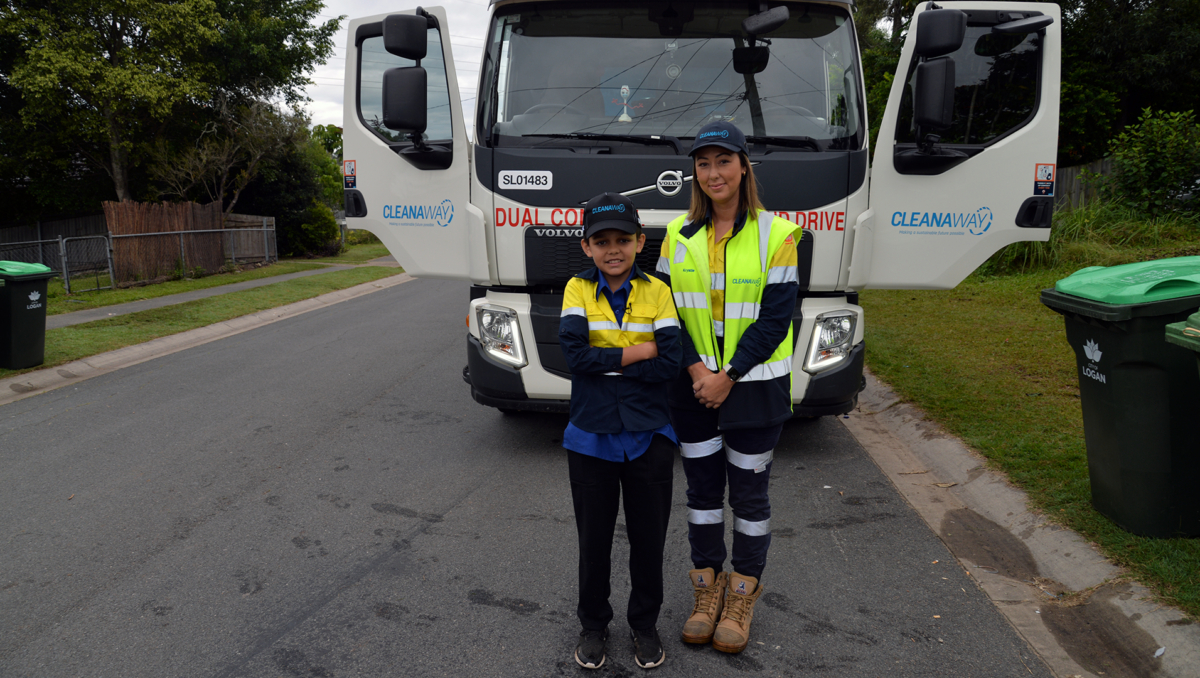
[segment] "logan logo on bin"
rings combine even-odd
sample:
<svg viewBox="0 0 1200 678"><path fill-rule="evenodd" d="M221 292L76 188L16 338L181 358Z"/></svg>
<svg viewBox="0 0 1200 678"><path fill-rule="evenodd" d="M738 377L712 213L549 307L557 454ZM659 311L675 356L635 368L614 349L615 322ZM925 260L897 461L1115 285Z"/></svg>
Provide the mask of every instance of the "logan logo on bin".
<svg viewBox="0 0 1200 678"><path fill-rule="evenodd" d="M1101 359L1102 353L1097 343L1090 338L1083 346L1084 353L1088 360L1092 362L1088 365L1080 368L1083 375L1105 384L1107 383L1107 379L1105 375L1099 371L1098 363Z"/></svg>
<svg viewBox="0 0 1200 678"><path fill-rule="evenodd" d="M42 304L37 301L41 298L41 294L37 290L33 290L28 296L31 303L26 306L27 310L33 310L42 307Z"/></svg>

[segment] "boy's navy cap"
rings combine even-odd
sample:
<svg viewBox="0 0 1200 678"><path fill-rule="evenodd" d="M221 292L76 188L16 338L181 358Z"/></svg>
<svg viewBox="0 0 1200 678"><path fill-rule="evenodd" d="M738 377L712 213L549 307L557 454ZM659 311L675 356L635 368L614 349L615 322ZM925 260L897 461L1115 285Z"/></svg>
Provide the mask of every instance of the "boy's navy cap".
<svg viewBox="0 0 1200 678"><path fill-rule="evenodd" d="M736 152L746 153L747 151L745 135L739 128L727 121L722 120L709 123L702 128L696 136L689 156L693 156L700 149L707 146L716 146Z"/></svg>
<svg viewBox="0 0 1200 678"><path fill-rule="evenodd" d="M598 232L607 229L614 229L631 234L636 233L636 228L639 223L636 211L631 200L627 197L616 193L605 192L590 199L585 206L584 212L585 240Z"/></svg>

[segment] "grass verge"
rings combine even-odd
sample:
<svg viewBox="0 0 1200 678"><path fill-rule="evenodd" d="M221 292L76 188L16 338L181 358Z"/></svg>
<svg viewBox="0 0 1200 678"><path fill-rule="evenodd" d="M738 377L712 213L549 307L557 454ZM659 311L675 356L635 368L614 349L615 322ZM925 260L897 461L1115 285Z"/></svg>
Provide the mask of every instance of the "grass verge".
<svg viewBox="0 0 1200 678"><path fill-rule="evenodd" d="M64 364L79 359L295 302L398 274L399 269L388 267L360 267L290 280L266 286L170 306L47 331L44 364L35 368L20 370L0 369L0 378Z"/></svg>
<svg viewBox="0 0 1200 678"><path fill-rule="evenodd" d="M321 264L298 261L284 261L271 265L239 272L217 274L199 278L169 281L152 285L122 289L109 289L84 292L67 295L61 279L57 278L48 281L47 296L47 315L54 315L181 293L320 268L324 268ZM85 278L76 286L88 286L93 282ZM107 274L103 282L107 285Z"/></svg>
<svg viewBox="0 0 1200 678"><path fill-rule="evenodd" d="M1200 617L1200 539L1148 539L1129 534L1092 509L1075 358L1065 339L1063 317L1040 304L1037 294L1078 268L1072 267L1003 276L973 275L952 291L864 291L860 297L867 316L868 366L901 396L980 453L1028 494L1033 507L1097 544L1107 557L1128 570L1133 576L1192 617Z"/></svg>
<svg viewBox="0 0 1200 678"><path fill-rule="evenodd" d="M298 259L294 261L308 261L329 263L358 264L364 263L377 258L388 256L391 254L383 244L361 244L348 246L344 252L336 256L308 259Z"/></svg>

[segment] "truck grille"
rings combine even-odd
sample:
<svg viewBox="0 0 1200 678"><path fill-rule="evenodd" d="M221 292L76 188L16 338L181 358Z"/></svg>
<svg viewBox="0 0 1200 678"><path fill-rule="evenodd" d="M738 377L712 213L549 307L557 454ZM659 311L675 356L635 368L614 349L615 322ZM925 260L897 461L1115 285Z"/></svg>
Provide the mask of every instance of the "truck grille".
<svg viewBox="0 0 1200 678"><path fill-rule="evenodd" d="M582 230L577 228L567 229L548 227L544 228L525 228L525 256L527 285L544 285L564 287L571 277L594 266L592 260L585 255L580 245ZM636 258L637 265L648 275L654 272L666 232L665 228L644 228L647 239L641 253Z"/></svg>

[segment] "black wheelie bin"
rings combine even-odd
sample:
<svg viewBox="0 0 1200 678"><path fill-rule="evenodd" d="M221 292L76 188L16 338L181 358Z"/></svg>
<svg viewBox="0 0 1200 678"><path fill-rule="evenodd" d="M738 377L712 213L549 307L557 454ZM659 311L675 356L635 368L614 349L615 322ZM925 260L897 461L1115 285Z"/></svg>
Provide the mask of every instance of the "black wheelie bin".
<svg viewBox="0 0 1200 678"><path fill-rule="evenodd" d="M1200 257L1184 257L1117 266L1083 268L1040 294L1042 303L1065 317L1066 338L1076 354L1093 507L1127 531L1149 537L1200 536L1200 446L1195 427L1200 407L1200 377L1194 352L1164 341L1165 326L1184 320L1200 307Z"/></svg>
<svg viewBox="0 0 1200 678"><path fill-rule="evenodd" d="M43 265L0 260L0 368L19 369L37 366L44 362L47 281L56 275L51 269Z"/></svg>

